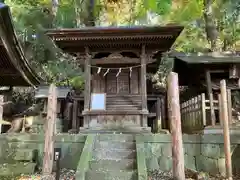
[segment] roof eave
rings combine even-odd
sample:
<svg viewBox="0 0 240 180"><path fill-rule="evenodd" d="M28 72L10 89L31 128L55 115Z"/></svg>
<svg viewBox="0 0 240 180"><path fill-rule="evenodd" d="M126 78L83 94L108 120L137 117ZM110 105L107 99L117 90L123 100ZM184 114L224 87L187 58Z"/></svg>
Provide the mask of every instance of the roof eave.
<svg viewBox="0 0 240 180"><path fill-rule="evenodd" d="M40 84L41 80L41 78L37 76L35 72L30 68L30 66L25 57L21 47L16 36L16 34L14 30L13 23L11 16L10 11L8 6L2 3L0 3L0 11L1 9L0 16L1 16L3 21L0 27L1 36L4 46L8 53L9 59L25 80L28 84L35 87Z"/></svg>

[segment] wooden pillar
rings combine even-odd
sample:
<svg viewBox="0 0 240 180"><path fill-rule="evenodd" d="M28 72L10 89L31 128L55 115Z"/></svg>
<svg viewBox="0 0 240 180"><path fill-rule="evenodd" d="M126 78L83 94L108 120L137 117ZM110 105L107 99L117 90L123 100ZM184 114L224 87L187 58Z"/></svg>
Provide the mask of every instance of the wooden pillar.
<svg viewBox="0 0 240 180"><path fill-rule="evenodd" d="M206 118L206 106L205 93L202 93L201 96L201 102L202 116L202 123L204 127L207 125Z"/></svg>
<svg viewBox="0 0 240 180"><path fill-rule="evenodd" d="M220 83L221 94L221 98L223 118L223 124L224 142L224 147L225 157L226 173L226 177L228 180L232 180L232 169L231 152L230 136L229 129L228 111L227 96L226 82L225 80L221 80Z"/></svg>
<svg viewBox="0 0 240 180"><path fill-rule="evenodd" d="M4 96L2 95L0 95L0 120L2 121L3 119L3 110ZM3 122L1 122L0 125L0 135L2 132L2 124Z"/></svg>
<svg viewBox="0 0 240 180"><path fill-rule="evenodd" d="M210 72L208 69L206 72L206 78L207 86L208 96L210 104L211 121L211 125L214 126L215 126L216 122L216 118L214 108L213 95L212 90L211 77Z"/></svg>
<svg viewBox="0 0 240 180"><path fill-rule="evenodd" d="M56 117L57 99L57 90L55 85L51 84L49 90L48 103L47 116L45 133L45 140L44 151L43 164L43 168L42 173L45 175L50 175L52 172L53 165L54 149L54 136L56 132Z"/></svg>
<svg viewBox="0 0 240 180"><path fill-rule="evenodd" d="M89 50L89 49L87 46L85 49L85 63L84 70L85 84L84 101L84 111L89 111L90 107L91 90L91 66L90 68L91 64L91 56ZM90 122L88 122L89 117L90 116L86 115L84 117L84 127L89 126L86 124Z"/></svg>
<svg viewBox="0 0 240 180"><path fill-rule="evenodd" d="M72 124L72 128L73 130L77 130L77 120L78 113L78 109L77 105L78 107L78 103L76 99L74 99L73 106L73 111Z"/></svg>
<svg viewBox="0 0 240 180"><path fill-rule="evenodd" d="M159 97L157 98L156 107L156 124L155 122L156 126L156 131L157 133L159 129L162 129L162 125L161 112L161 98Z"/></svg>
<svg viewBox="0 0 240 180"><path fill-rule="evenodd" d="M147 126L147 115L148 111L147 106L147 95L146 74L147 73L146 70L146 66L147 60L146 62L147 57L146 54L145 45L142 45L141 56L141 74L140 72L141 76L141 94L142 106L142 110L144 113L142 116L142 126L145 127Z"/></svg>
<svg viewBox="0 0 240 180"><path fill-rule="evenodd" d="M161 98L161 112L162 126L163 129L169 129L168 116L167 117L168 110L167 105L166 101L167 103L167 96L168 95L164 94L164 97Z"/></svg>
<svg viewBox="0 0 240 180"><path fill-rule="evenodd" d="M167 89L168 95L168 111L170 120L170 124L172 139L172 149L173 169L173 175L174 179L179 180L185 180L184 161L183 142L182 138L181 121L180 107L179 96L178 76L175 72L171 72L168 78L168 91Z"/></svg>

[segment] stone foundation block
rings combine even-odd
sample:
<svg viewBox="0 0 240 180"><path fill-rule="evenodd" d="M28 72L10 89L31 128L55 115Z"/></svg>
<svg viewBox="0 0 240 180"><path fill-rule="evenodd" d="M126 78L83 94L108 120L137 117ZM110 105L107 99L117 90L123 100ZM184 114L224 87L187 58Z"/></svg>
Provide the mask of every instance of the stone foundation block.
<svg viewBox="0 0 240 180"><path fill-rule="evenodd" d="M5 164L1 164L0 167L0 176L9 176L14 175L29 174L33 174L35 169L36 164L34 163L26 163L20 162L22 163L7 164L9 163Z"/></svg>
<svg viewBox="0 0 240 180"><path fill-rule="evenodd" d="M34 158L34 150L28 149L20 149L16 151L13 157L14 160L17 161L32 161Z"/></svg>
<svg viewBox="0 0 240 180"><path fill-rule="evenodd" d="M220 158L219 160L218 158L218 163L219 173L223 176L227 175L226 174L225 162L225 158Z"/></svg>
<svg viewBox="0 0 240 180"><path fill-rule="evenodd" d="M220 158L221 153L220 146L221 145L215 144L201 144L201 154L206 157L213 158Z"/></svg>
<svg viewBox="0 0 240 180"><path fill-rule="evenodd" d="M199 144L195 144L191 143L193 144L184 144L184 150L185 154L186 154L194 156L202 154L201 153L201 145Z"/></svg>
<svg viewBox="0 0 240 180"><path fill-rule="evenodd" d="M156 157L150 157L152 158L148 158L147 157L146 162L147 169L151 171L159 169L158 158Z"/></svg>
<svg viewBox="0 0 240 180"><path fill-rule="evenodd" d="M159 169L163 171L170 171L172 168L172 158L170 157L160 156L158 160L159 165Z"/></svg>
<svg viewBox="0 0 240 180"><path fill-rule="evenodd" d="M197 171L201 171L208 172L211 174L215 175L219 173L218 162L218 160L216 159L211 158L203 156L204 155L200 155L196 157L196 163Z"/></svg>
<svg viewBox="0 0 240 180"><path fill-rule="evenodd" d="M162 150L162 156L171 157L172 157L172 147L170 143L163 143Z"/></svg>
<svg viewBox="0 0 240 180"><path fill-rule="evenodd" d="M162 154L162 148L163 144L161 143L146 143L145 146L145 156L149 158L153 156L161 156Z"/></svg>
<svg viewBox="0 0 240 180"><path fill-rule="evenodd" d="M192 170L196 171L197 170L196 165L196 161L195 157L191 155L186 154L185 153L184 158L185 167Z"/></svg>

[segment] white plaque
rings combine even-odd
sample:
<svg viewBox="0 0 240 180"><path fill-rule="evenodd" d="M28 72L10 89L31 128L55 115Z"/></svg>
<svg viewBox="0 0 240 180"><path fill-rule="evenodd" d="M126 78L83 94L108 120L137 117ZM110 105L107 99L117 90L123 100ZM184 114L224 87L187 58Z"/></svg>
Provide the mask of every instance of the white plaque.
<svg viewBox="0 0 240 180"><path fill-rule="evenodd" d="M104 93L92 93L91 96L91 110L105 110L106 108L106 94Z"/></svg>

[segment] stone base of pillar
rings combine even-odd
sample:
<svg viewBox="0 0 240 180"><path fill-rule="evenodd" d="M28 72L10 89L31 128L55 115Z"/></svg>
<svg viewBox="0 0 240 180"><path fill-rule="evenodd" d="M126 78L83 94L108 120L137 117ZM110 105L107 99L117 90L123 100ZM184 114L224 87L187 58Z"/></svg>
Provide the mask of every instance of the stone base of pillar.
<svg viewBox="0 0 240 180"><path fill-rule="evenodd" d="M148 127L147 116L148 115L143 114L142 117L141 122L141 126L144 127Z"/></svg>
<svg viewBox="0 0 240 180"><path fill-rule="evenodd" d="M147 109L143 109L142 112L143 114L141 116L141 126L144 127L148 127L148 120L147 122L148 118L148 113L149 113Z"/></svg>
<svg viewBox="0 0 240 180"><path fill-rule="evenodd" d="M89 124L90 118L88 115L85 115L83 121L83 127L85 128L89 128Z"/></svg>

